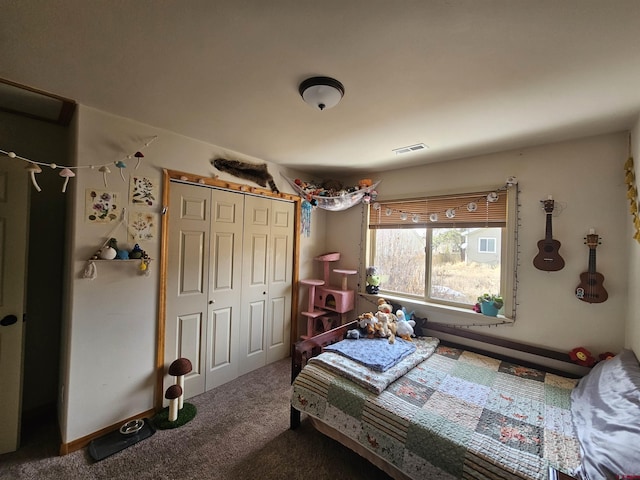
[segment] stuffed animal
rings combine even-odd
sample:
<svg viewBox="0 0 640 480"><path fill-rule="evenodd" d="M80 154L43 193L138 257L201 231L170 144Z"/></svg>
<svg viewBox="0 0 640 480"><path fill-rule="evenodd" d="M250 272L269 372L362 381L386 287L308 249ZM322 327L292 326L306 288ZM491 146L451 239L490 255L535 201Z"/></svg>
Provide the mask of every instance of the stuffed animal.
<svg viewBox="0 0 640 480"><path fill-rule="evenodd" d="M400 317L404 318L404 314L401 310L395 313L398 319L396 330L396 335L408 341L412 341L411 338L414 334L415 320L401 320Z"/></svg>
<svg viewBox="0 0 640 480"><path fill-rule="evenodd" d="M358 325L361 329L365 330L368 337L372 339L376 331L376 325L378 322L377 318L370 312L361 314L358 318Z"/></svg>
<svg viewBox="0 0 640 480"><path fill-rule="evenodd" d="M378 330L378 335L385 338L389 338L389 343L395 343L395 336L397 325L397 317L392 313L392 309L391 305L387 303L385 299L380 298L378 301L378 309L376 316L378 322L377 326Z"/></svg>
<svg viewBox="0 0 640 480"><path fill-rule="evenodd" d="M378 268L374 266L371 266L366 268L366 292L374 295L378 294L381 281L380 274Z"/></svg>
<svg viewBox="0 0 640 480"><path fill-rule="evenodd" d="M357 329L351 329L353 330L348 330L346 336L347 339L356 339L356 340L360 338L360 331Z"/></svg>
<svg viewBox="0 0 640 480"><path fill-rule="evenodd" d="M427 322L427 318L421 318L417 317L414 315L412 319L417 323L414 326L414 334L419 337L424 336L426 336Z"/></svg>

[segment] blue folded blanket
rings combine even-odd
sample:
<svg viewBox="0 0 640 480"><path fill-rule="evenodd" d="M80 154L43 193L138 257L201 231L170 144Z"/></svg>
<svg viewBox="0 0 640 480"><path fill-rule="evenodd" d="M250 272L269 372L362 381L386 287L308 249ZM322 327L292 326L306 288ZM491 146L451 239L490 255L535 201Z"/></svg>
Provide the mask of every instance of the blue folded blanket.
<svg viewBox="0 0 640 480"><path fill-rule="evenodd" d="M338 353L362 364L373 370L383 372L395 365L408 355L412 353L416 350L416 346L411 342L396 338L395 343L390 344L387 338L364 338L356 340L347 339L325 347L324 350Z"/></svg>

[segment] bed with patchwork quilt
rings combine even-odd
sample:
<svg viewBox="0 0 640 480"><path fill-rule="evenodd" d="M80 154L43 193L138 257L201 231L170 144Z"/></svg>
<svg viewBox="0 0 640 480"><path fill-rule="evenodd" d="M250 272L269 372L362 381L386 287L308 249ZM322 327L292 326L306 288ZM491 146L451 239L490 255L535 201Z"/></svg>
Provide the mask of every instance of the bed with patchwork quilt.
<svg viewBox="0 0 640 480"><path fill-rule="evenodd" d="M495 358L441 344L435 337L419 337L412 342L416 349L382 372L365 366L362 362L333 349L320 338L315 341L315 350L305 358L295 355L291 399L293 429L300 422L300 412L304 412L316 428L364 456L394 478L409 479L548 479L550 471L582 478L616 478L620 475L640 474L640 470L629 472L635 465L615 464L612 471L593 469L590 477L585 469L584 457L589 455L579 437L581 430L585 436L592 436L593 423L576 428L571 396L576 397L578 380L515 364ZM583 410L592 411L592 399L588 398ZM631 415L640 413L640 401ZM589 398L593 392L589 387L584 395ZM629 400L631 410L636 401L634 397ZM603 444L596 442L596 451ZM633 440L627 437L622 443Z"/></svg>

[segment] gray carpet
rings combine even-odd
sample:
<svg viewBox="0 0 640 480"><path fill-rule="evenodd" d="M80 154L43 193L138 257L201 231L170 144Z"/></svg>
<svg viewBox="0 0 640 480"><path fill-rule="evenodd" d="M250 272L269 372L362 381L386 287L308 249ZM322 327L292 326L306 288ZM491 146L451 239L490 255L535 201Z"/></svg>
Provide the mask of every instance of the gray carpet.
<svg viewBox="0 0 640 480"><path fill-rule="evenodd" d="M290 359L284 359L245 375L220 387L188 400L197 407L198 413L192 421L177 429L157 431L155 435L99 462L93 462L86 448L64 456L57 456L58 445L54 441L50 426L42 425L40 431L23 432L23 445L17 452L0 456L0 479L48 480L137 479L171 480L176 479L244 479L248 480L313 479L360 479L375 480L390 479L387 475L354 453L316 431L303 419L302 425L295 431L289 430Z"/></svg>

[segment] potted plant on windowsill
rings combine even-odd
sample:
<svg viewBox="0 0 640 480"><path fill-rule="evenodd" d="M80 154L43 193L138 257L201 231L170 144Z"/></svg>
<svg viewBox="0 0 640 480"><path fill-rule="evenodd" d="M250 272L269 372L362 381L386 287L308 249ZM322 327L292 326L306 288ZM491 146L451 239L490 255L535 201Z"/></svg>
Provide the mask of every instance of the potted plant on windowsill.
<svg viewBox="0 0 640 480"><path fill-rule="evenodd" d="M482 314L489 316L497 316L499 310L503 307L504 303L502 296L498 294L493 294L485 293L477 298L479 310Z"/></svg>

